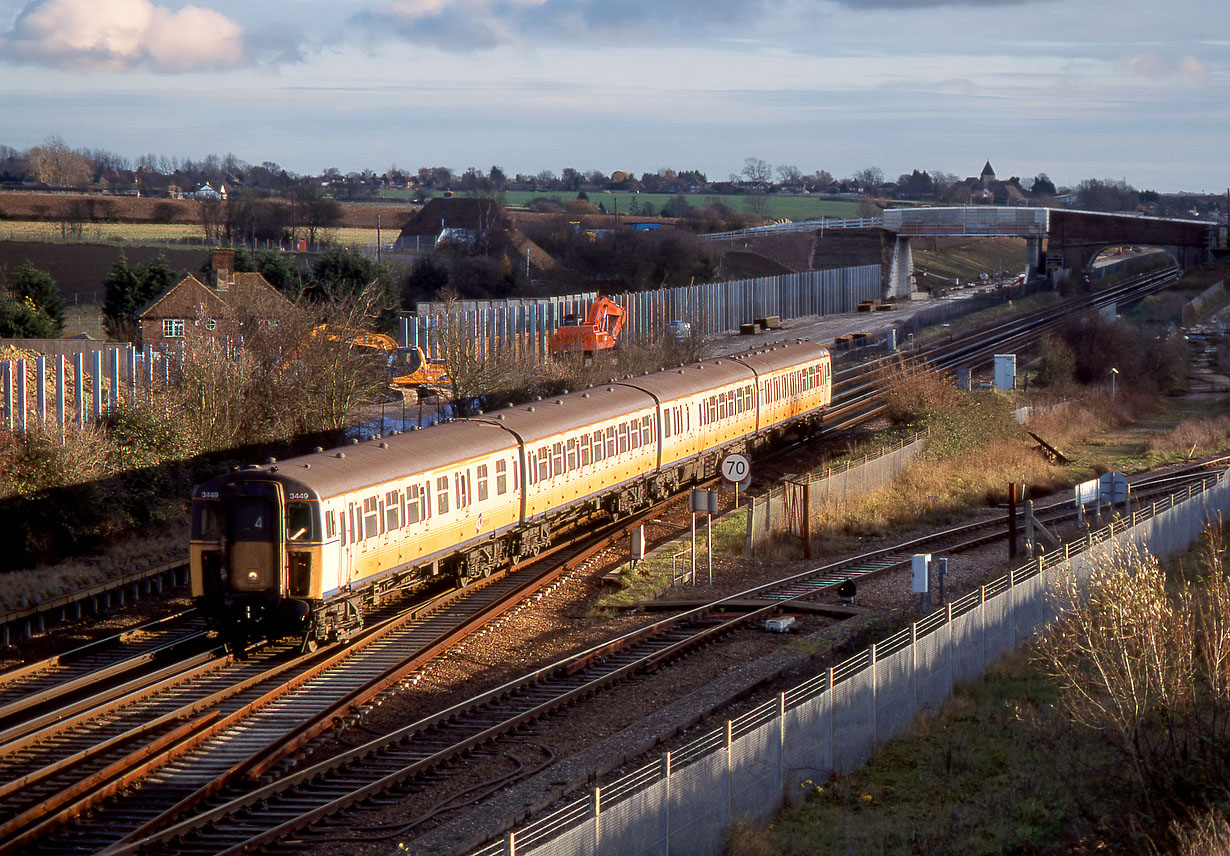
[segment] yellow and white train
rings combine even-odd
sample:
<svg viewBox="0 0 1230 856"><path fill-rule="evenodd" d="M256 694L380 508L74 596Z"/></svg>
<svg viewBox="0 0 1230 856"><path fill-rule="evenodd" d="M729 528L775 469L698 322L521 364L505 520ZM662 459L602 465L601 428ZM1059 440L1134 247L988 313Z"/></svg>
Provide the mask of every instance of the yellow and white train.
<svg viewBox="0 0 1230 856"><path fill-rule="evenodd" d="M195 488L192 506L191 565L193 595L218 627L235 643L259 635L300 635L308 648L325 639L347 639L362 626L364 614L393 589L445 573L460 583L542 550L558 529L587 519L626 516L685 485L715 474L724 454L753 448L787 427L816 421L831 401L831 359L825 347L800 341L640 376L467 419L229 472Z"/></svg>

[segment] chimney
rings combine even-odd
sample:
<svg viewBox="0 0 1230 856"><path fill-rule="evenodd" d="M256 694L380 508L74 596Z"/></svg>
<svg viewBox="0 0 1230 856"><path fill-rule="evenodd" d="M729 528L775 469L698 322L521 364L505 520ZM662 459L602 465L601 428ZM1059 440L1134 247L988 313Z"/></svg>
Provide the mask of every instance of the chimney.
<svg viewBox="0 0 1230 856"><path fill-rule="evenodd" d="M234 250L230 249L214 248L211 255L211 265L214 276L214 286L219 291L228 290L233 281L235 254Z"/></svg>

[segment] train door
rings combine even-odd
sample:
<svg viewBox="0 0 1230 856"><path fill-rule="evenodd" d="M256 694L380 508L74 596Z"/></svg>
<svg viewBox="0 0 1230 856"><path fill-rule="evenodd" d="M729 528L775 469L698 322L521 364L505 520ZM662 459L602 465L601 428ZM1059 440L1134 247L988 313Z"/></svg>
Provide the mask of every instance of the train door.
<svg viewBox="0 0 1230 856"><path fill-rule="evenodd" d="M284 519L285 505L281 485L275 482L245 481L238 486L242 493L227 498L229 528L228 573L231 591L237 593L278 595L282 592L285 563Z"/></svg>

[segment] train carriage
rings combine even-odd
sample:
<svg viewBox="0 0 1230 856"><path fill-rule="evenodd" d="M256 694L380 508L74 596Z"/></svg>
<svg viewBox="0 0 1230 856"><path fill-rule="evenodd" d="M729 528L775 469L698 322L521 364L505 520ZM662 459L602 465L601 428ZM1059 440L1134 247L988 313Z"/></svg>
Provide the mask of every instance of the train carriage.
<svg viewBox="0 0 1230 856"><path fill-rule="evenodd" d="M830 400L832 364L824 347L800 341L632 378L470 419L226 473L202 485L194 492L191 555L193 593L218 626L238 641L255 634L302 634L306 645L325 638L346 639L362 625L363 615L393 589L440 573L460 583L545 548L558 529L597 516L622 517L683 485L715 473L720 455L752 446L794 424L817 421Z"/></svg>
<svg viewBox="0 0 1230 856"><path fill-rule="evenodd" d="M523 538L532 543L549 536L551 528L564 518L573 518L590 510L596 510L604 498L612 500L614 512L620 510L621 498L637 492L633 486L656 468L658 458L657 409L651 396L617 384L610 384L510 408L485 418L513 434L522 445L524 465L523 476Z"/></svg>
<svg viewBox="0 0 1230 856"><path fill-rule="evenodd" d="M272 632L322 638L348 635L362 625L361 614L386 591L404 583L407 577L438 573L442 561L486 548L520 523L520 448L510 433L481 422L459 422L440 428L369 441L226 473L198 487L194 494L191 557L193 595L206 604L220 626L264 626Z"/></svg>

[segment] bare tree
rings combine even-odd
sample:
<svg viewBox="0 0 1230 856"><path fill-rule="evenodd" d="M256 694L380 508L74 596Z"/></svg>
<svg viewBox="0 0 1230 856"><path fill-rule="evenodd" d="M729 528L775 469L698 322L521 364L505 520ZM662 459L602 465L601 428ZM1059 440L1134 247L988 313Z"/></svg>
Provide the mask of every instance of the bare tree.
<svg viewBox="0 0 1230 856"><path fill-rule="evenodd" d="M772 183L772 168L769 163L761 159L748 156L745 160L744 166L741 172L748 182L757 183L768 185Z"/></svg>
<svg viewBox="0 0 1230 856"><path fill-rule="evenodd" d="M797 166L789 165L777 165L776 170L781 184L798 185L802 183L804 178L802 171Z"/></svg>
<svg viewBox="0 0 1230 856"><path fill-rule="evenodd" d="M1083 760L1096 768L1107 791L1127 801L1123 817L1150 817L1154 825L1179 820L1225 799L1230 771L1230 683L1230 582L1226 575L1220 531L1209 531L1204 573L1167 576L1154 557L1129 546L1098 559L1084 585L1069 577L1054 590L1060 618L1037 648L1037 660L1058 686L1058 723L1074 723L1084 734L1105 744L1112 752ZM1132 835L1138 831L1130 826L1122 832Z"/></svg>

